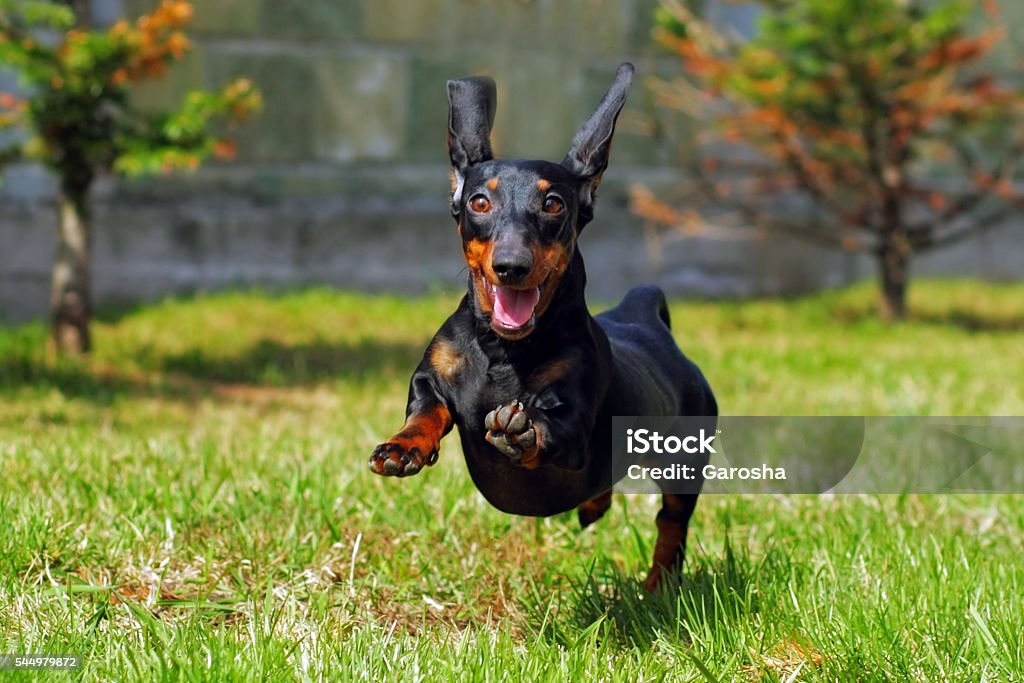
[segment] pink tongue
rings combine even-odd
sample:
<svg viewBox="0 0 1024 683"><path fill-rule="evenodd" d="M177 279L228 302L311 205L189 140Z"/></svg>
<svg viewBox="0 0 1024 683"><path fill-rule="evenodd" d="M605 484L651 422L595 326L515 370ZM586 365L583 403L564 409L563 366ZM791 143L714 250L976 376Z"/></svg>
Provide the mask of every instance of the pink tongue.
<svg viewBox="0 0 1024 683"><path fill-rule="evenodd" d="M539 300L540 293L538 288L527 290L518 290L499 286L494 289L494 317L502 326L510 328L518 328L527 324L533 316L533 311Z"/></svg>

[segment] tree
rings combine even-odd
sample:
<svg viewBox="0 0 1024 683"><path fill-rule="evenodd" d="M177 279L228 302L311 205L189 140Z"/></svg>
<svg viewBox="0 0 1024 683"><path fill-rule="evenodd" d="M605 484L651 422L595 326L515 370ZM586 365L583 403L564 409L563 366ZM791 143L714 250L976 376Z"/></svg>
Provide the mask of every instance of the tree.
<svg viewBox="0 0 1024 683"><path fill-rule="evenodd" d="M783 232L825 246L872 254L878 263L882 315L890 320L904 318L910 261L914 254L952 244L997 226L1022 204L1012 182L1022 147L1021 93L1001 82L985 61L1004 34L997 26L972 34L975 4L967 0L762 0L763 11L756 36L747 41L726 38L674 0L663 0L657 16L656 38L680 57L691 82L659 83L661 102L683 110L697 103L710 124L710 137L698 139L690 167L701 191L718 205L736 209L744 222L757 229ZM640 191L634 197L634 209L651 220L694 228L693 215ZM997 15L994 1L982 2L990 21Z"/></svg>
<svg viewBox="0 0 1024 683"><path fill-rule="evenodd" d="M98 174L108 171L131 175L195 168L210 155L232 156L234 144L222 136L220 123L241 120L260 107L260 95L247 80L237 80L218 93L190 92L178 111L157 113L137 108L129 95L133 84L162 75L170 64L183 58L191 46L182 29L192 20L192 4L182 0L163 0L152 12L131 23L122 20L105 30L89 29L89 0L62 3L51 0L0 0L0 64L17 72L24 84L25 96L0 92L0 129L13 129L0 143L0 164L25 159L42 161L59 179L59 225L51 301L53 336L58 352L82 353L89 350L92 303L90 285L90 249L92 241L91 187Z"/></svg>

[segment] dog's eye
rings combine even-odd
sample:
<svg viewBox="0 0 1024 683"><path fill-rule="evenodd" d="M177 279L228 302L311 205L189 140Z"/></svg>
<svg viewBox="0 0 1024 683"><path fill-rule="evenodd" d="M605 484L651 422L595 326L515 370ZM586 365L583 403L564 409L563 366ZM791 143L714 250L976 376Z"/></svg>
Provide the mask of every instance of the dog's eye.
<svg viewBox="0 0 1024 683"><path fill-rule="evenodd" d="M469 200L469 205L472 210L477 213L488 213L491 209L491 203L488 198L482 195L475 195Z"/></svg>
<svg viewBox="0 0 1024 683"><path fill-rule="evenodd" d="M561 199L555 196L549 196L544 200L543 209L544 213L552 215L559 215L564 209L564 204Z"/></svg>

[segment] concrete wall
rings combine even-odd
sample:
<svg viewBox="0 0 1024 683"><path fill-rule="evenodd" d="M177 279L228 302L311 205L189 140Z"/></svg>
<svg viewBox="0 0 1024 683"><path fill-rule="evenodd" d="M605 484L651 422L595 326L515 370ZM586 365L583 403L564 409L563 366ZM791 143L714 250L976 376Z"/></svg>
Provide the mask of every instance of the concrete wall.
<svg viewBox="0 0 1024 683"><path fill-rule="evenodd" d="M462 288L464 276L455 232L447 212L446 79L469 74L492 74L500 86L494 145L501 155L561 159L576 128L593 108L621 59L634 60L640 75L620 123L595 222L580 242L589 263L592 296L609 301L635 282L656 281L675 293L705 296L776 294L842 284L871 274L870 264L850 256L823 252L785 240L723 241L666 236L654 243L624 206L628 186L639 181L664 192L680 184L674 163L690 132L685 121L657 109L644 79L676 72L675 60L652 46L649 35L656 0L196 0L195 37L197 49L162 82L145 86L139 100L155 107L173 106L191 87L215 87L236 76L248 76L264 91L265 114L238 132L240 156L233 164L213 164L196 173L139 181L102 180L97 189L95 280L100 303L156 299L166 294L253 284L276 287L321 283L372 290L421 291L429 287ZM17 319L45 314L54 221L53 182L36 166L8 169L0 195L0 318ZM1024 236L1008 243L996 236L920 260L916 272L1017 277L1024 273ZM108 23L152 6L145 0L94 0L96 22ZM711 3L716 20L748 22L749 11L731 4Z"/></svg>

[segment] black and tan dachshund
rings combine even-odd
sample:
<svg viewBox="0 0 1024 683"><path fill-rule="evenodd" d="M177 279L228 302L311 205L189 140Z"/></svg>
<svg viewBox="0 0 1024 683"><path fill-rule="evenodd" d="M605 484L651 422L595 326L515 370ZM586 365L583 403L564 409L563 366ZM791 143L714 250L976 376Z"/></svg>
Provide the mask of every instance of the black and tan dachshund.
<svg viewBox="0 0 1024 683"><path fill-rule="evenodd" d="M612 416L717 416L716 401L700 370L682 354L672 337L664 294L656 287L633 288L616 308L592 318L584 301L585 268L576 240L593 215L595 194L607 164L615 124L633 77L633 66L623 63L596 111L577 133L563 162L493 159L489 137L496 106L495 83L488 77L474 77L448 81L450 111L448 143L453 170L452 208L469 271L468 293L431 341L410 383L406 422L395 436L375 449L368 464L376 474L407 477L436 462L441 438L457 425L469 472L485 499L504 512L545 517L576 508L583 527L599 519L609 509L614 481L612 457ZM644 585L653 591L664 569L679 566L684 553L687 527L698 496L663 493L654 563Z"/></svg>

